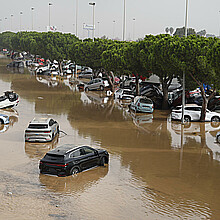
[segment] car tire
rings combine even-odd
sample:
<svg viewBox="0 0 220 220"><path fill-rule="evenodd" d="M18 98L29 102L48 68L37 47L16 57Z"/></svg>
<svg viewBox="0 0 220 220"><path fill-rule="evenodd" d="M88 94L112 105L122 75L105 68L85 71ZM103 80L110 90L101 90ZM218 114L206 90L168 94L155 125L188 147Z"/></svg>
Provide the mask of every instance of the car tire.
<svg viewBox="0 0 220 220"><path fill-rule="evenodd" d="M219 144L220 142L220 136L219 134L216 138L216 140Z"/></svg>
<svg viewBox="0 0 220 220"><path fill-rule="evenodd" d="M211 118L211 122L220 122L220 118L216 116L215 116Z"/></svg>
<svg viewBox="0 0 220 220"><path fill-rule="evenodd" d="M102 86L100 86L100 90L103 91L104 89L104 87Z"/></svg>
<svg viewBox="0 0 220 220"><path fill-rule="evenodd" d="M184 116L184 122L190 122L191 120L192 119L188 116Z"/></svg>
<svg viewBox="0 0 220 220"><path fill-rule="evenodd" d="M77 167L72 167L70 171L70 175L74 175L80 172L79 168Z"/></svg>
<svg viewBox="0 0 220 220"><path fill-rule="evenodd" d="M89 90L87 86L85 89L85 92L88 92Z"/></svg>
<svg viewBox="0 0 220 220"><path fill-rule="evenodd" d="M99 166L100 164L100 166L104 166L105 165L105 161L106 161L105 157L101 157L100 160Z"/></svg>
<svg viewBox="0 0 220 220"><path fill-rule="evenodd" d="M0 124L4 124L4 122L1 118L0 120Z"/></svg>

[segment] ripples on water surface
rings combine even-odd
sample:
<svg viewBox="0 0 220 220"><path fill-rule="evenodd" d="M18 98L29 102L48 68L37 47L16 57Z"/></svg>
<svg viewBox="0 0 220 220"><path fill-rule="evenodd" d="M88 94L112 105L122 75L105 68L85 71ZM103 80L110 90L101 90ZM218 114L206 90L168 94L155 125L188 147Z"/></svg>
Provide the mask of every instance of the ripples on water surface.
<svg viewBox="0 0 220 220"><path fill-rule="evenodd" d="M75 86L70 84L68 80L58 80L47 77L37 78L26 70L18 72L4 68L9 60L0 59L0 84L1 92L12 89L19 94L21 100L15 112L9 112L13 116L9 127L0 126L0 146L1 150L0 159L0 205L1 218L11 218L44 219L220 219L220 163L220 147L215 141L215 135L220 129L219 125L191 123L184 127L183 147L181 149L181 124L168 120L169 112L163 111L155 111L154 115L131 114L127 111L126 104L116 103L102 93L96 92L83 93L76 91ZM49 150L63 143L71 143L79 145L87 144L94 147L107 149L110 154L110 163L108 167L97 167L74 176L61 178L39 174L38 161ZM35 116L40 116L48 114L59 122L61 129L69 135L55 139L52 143L42 144L24 143L24 131L29 121Z"/></svg>

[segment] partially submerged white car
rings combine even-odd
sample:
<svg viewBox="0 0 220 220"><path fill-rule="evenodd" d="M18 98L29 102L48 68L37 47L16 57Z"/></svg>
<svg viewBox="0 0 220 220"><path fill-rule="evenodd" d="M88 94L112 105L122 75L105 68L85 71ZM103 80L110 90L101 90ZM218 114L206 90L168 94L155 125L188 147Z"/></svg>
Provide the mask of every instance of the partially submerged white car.
<svg viewBox="0 0 220 220"><path fill-rule="evenodd" d="M196 121L200 121L202 107L195 104L186 104L186 105L184 109L184 120L185 122ZM220 113L214 112L207 110L206 109L206 114L205 121L210 122L220 122ZM177 106L176 108L172 110L171 117L172 120L181 120L182 118L182 106Z"/></svg>
<svg viewBox="0 0 220 220"><path fill-rule="evenodd" d="M56 121L51 118L34 118L29 124L27 129L25 131L25 141L30 142L47 142L52 141L59 132L59 125Z"/></svg>
<svg viewBox="0 0 220 220"><path fill-rule="evenodd" d="M10 108L18 105L19 101L19 96L15 93L12 91L8 91L4 92L4 95L0 96L0 109L6 108Z"/></svg>

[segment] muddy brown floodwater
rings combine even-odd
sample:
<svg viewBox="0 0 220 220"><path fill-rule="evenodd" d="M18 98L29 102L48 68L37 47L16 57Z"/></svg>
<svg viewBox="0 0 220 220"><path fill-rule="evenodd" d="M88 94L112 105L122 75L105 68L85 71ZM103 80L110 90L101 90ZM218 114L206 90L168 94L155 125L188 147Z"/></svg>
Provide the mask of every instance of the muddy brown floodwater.
<svg viewBox="0 0 220 220"><path fill-rule="evenodd" d="M71 85L68 79L59 79L47 77L36 77L26 69L20 71L6 68L5 66L11 60L0 58L0 93L10 89L19 94L21 103L13 110L0 110L0 113L10 114L10 125L0 125L0 219L90 219L94 220L113 219L144 219L220 219L220 145L215 142L215 135L220 129L219 124L203 123L190 123L185 125L183 135L181 140L181 125L176 122L171 122L169 118L169 112L156 110L153 115L135 114L128 112L125 104L116 102L101 92L90 92L86 93L77 91L75 85ZM89 145L96 148L104 148L110 152L110 162L108 167L98 167L81 173L76 176L60 177L41 175L38 168L39 159L49 150L64 143L72 143L78 145ZM49 115L59 122L61 130L67 132L66 136L62 134L51 143L43 144L24 143L24 131L32 117Z"/></svg>

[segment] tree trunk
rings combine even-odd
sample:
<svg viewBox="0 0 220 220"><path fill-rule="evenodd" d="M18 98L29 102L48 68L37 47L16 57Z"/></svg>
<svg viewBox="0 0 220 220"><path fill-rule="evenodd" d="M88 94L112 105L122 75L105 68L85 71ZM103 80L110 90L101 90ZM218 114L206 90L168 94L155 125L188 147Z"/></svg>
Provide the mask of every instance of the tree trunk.
<svg viewBox="0 0 220 220"><path fill-rule="evenodd" d="M114 77L113 72L109 71L111 72L106 71L106 72L108 79L108 80L110 84L110 88L113 93L114 93Z"/></svg>
<svg viewBox="0 0 220 220"><path fill-rule="evenodd" d="M62 62L58 61L59 65L59 74L60 76L63 71L62 70Z"/></svg>
<svg viewBox="0 0 220 220"><path fill-rule="evenodd" d="M167 84L163 83L162 83L163 97L162 109L165 110L169 109L168 98L168 89Z"/></svg>
<svg viewBox="0 0 220 220"><path fill-rule="evenodd" d="M140 95L140 91L139 78L137 74L135 75L136 79L135 81L136 85L136 95L139 96Z"/></svg>
<svg viewBox="0 0 220 220"><path fill-rule="evenodd" d="M203 100L201 114L200 121L203 122L205 121L207 107L208 101L206 97L205 92L203 85L200 86L201 92L201 93Z"/></svg>

